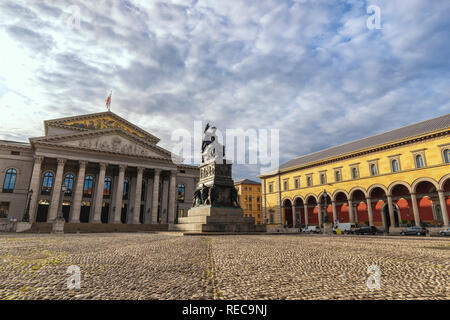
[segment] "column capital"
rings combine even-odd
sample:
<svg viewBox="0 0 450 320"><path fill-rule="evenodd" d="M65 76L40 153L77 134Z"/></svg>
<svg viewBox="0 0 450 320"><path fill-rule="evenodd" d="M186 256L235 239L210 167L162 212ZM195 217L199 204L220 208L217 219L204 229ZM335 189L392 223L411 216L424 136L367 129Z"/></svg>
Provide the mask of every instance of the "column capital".
<svg viewBox="0 0 450 320"><path fill-rule="evenodd" d="M34 156L34 162L37 163L41 164L44 159L44 156L41 156L37 155L39 156Z"/></svg>
<svg viewBox="0 0 450 320"><path fill-rule="evenodd" d="M58 166L62 166L65 165L65 164L67 160L68 159L61 158L57 158L57 162Z"/></svg>
<svg viewBox="0 0 450 320"><path fill-rule="evenodd" d="M88 161L83 160L79 160L79 164L80 168L85 168L88 162Z"/></svg>
<svg viewBox="0 0 450 320"><path fill-rule="evenodd" d="M389 199L392 199L392 195L388 194L385 196Z"/></svg>
<svg viewBox="0 0 450 320"><path fill-rule="evenodd" d="M137 167L137 170L138 174L142 174L146 168L144 167Z"/></svg>
<svg viewBox="0 0 450 320"><path fill-rule="evenodd" d="M155 167L154 172L155 175L160 175L162 170L160 169L156 169Z"/></svg>
<svg viewBox="0 0 450 320"><path fill-rule="evenodd" d="M120 172L124 172L127 166L122 164L120 165L119 166L119 170Z"/></svg>
<svg viewBox="0 0 450 320"><path fill-rule="evenodd" d="M366 197L366 200L371 200L371 197Z"/></svg>
<svg viewBox="0 0 450 320"><path fill-rule="evenodd" d="M103 162L99 163L99 165L101 170L106 170L106 169L108 165L108 163L104 162Z"/></svg>
<svg viewBox="0 0 450 320"><path fill-rule="evenodd" d="M437 192L440 193L444 193L444 190L442 189L438 189Z"/></svg>

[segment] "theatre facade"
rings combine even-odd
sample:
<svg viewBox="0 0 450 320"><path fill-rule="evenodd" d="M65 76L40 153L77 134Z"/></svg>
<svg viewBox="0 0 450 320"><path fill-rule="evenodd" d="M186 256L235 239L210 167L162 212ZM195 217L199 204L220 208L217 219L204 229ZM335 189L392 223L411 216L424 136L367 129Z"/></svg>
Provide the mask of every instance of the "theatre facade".
<svg viewBox="0 0 450 320"><path fill-rule="evenodd" d="M296 158L279 167L277 171L262 175L263 213L266 223L275 227L310 225L322 225L322 216L328 215L329 221L372 225L395 232L404 227L412 225L441 228L449 226L450 198L450 114L436 118Z"/></svg>
<svg viewBox="0 0 450 320"><path fill-rule="evenodd" d="M0 178L2 182L0 194L0 222L16 219L20 221L24 215L29 215L31 222L52 222L60 212L68 223L139 224L175 224L178 216L185 215L192 204L192 196L199 174L197 166L180 165L172 162L171 152L158 146L159 139L114 113L108 111L104 112L44 121L45 136L30 138L28 143L9 141L0 141Z"/></svg>

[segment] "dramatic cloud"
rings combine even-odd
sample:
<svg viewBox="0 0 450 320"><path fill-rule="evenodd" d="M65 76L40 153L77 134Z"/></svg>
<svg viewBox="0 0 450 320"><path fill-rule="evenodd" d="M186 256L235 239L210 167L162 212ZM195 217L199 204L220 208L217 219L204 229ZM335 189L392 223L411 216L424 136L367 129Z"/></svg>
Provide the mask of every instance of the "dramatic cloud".
<svg viewBox="0 0 450 320"><path fill-rule="evenodd" d="M280 164L300 155L444 114L450 112L450 1L403 0L367 1L358 0L336 1L313 0L221 1L217 0L129 1L78 1L2 0L0 4L0 41L1 45L0 74L0 138L27 141L28 137L43 135L42 122L47 119L105 110L104 99L113 88L112 110L161 138L161 146L170 150L174 144L170 137L174 129L183 128L192 131L194 121L207 119L220 128L272 128L280 130ZM379 6L381 16L381 29L370 29L367 25L369 5ZM235 166L235 178L255 178L259 171L259 166Z"/></svg>

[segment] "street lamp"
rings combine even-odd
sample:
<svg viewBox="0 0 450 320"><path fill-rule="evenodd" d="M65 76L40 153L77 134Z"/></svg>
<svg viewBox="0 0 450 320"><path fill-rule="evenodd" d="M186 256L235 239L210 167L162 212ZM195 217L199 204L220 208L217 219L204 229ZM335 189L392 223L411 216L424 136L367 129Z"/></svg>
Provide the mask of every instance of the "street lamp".
<svg viewBox="0 0 450 320"><path fill-rule="evenodd" d="M27 193L27 203L24 214L22 220L22 222L29 222L30 220L29 210L31 199L33 192L33 191L31 188Z"/></svg>
<svg viewBox="0 0 450 320"><path fill-rule="evenodd" d="M64 185L61 188L61 193L59 207L57 216L57 220L59 220L64 219L63 214L63 200L64 196L68 189L68 187Z"/></svg>
<svg viewBox="0 0 450 320"><path fill-rule="evenodd" d="M328 195L325 189L324 189L323 193L324 203L324 210L323 208L322 212L324 211L326 212L322 213L322 224L324 223L328 223L329 221L327 213L327 199Z"/></svg>

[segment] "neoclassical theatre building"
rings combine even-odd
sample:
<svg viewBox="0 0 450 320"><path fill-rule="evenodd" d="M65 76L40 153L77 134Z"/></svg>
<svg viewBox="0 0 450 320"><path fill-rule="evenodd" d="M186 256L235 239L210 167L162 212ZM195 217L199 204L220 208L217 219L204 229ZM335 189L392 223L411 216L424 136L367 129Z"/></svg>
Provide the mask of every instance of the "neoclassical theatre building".
<svg viewBox="0 0 450 320"><path fill-rule="evenodd" d="M15 218L20 221L27 210L32 222L49 222L55 219L60 208L66 221L71 223L160 224L175 223L178 215L185 215L192 204L192 196L198 176L198 167L173 164L170 152L158 146L159 139L112 112L111 111L44 121L45 136L30 138L28 143L8 141L0 141L0 178L2 182L0 193L0 222Z"/></svg>
<svg viewBox="0 0 450 320"><path fill-rule="evenodd" d="M276 226L322 225L320 212L328 215L329 221L350 222L357 224L367 224L395 231L399 231L394 229L410 225L422 225L430 227L449 227L450 197L450 113L443 116L303 156L294 159L280 166L278 170L261 176L263 197L263 214L267 224Z"/></svg>

